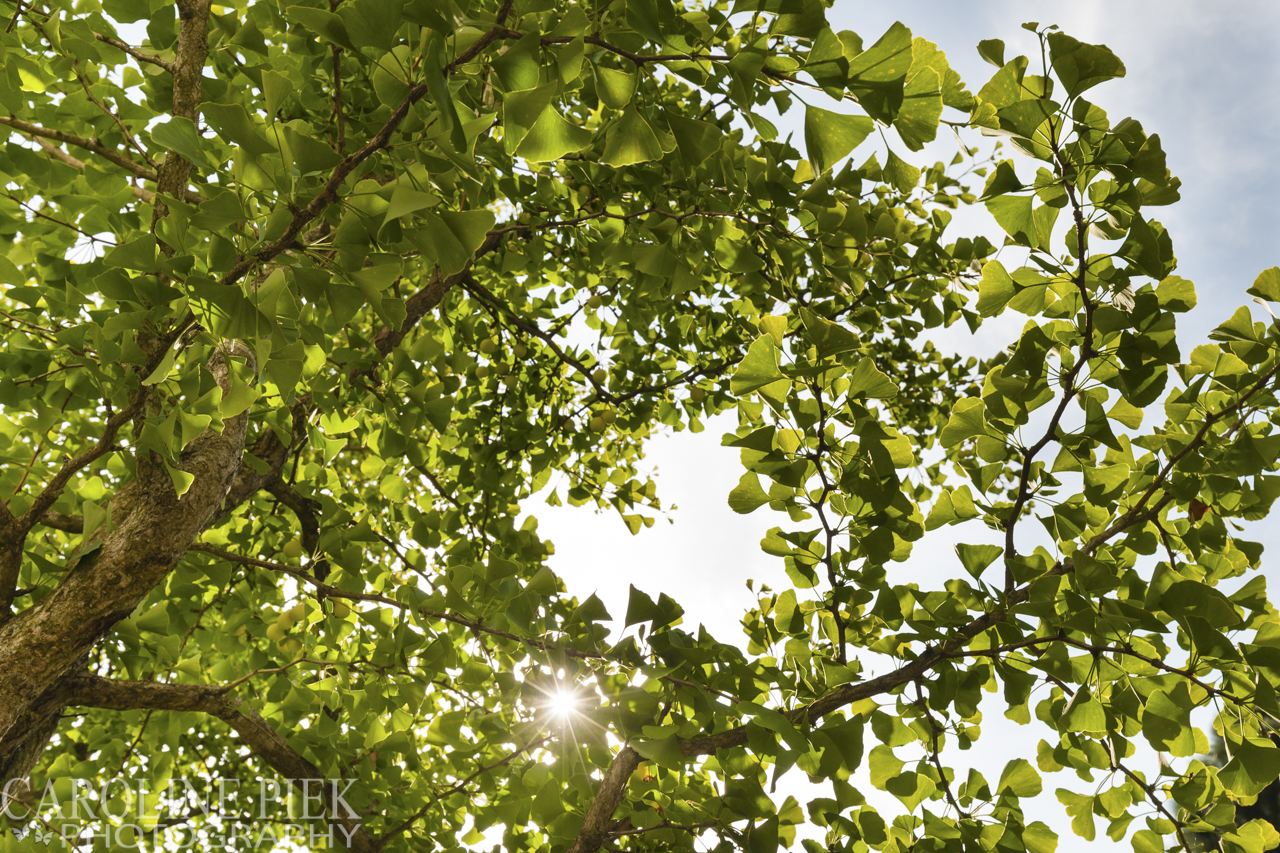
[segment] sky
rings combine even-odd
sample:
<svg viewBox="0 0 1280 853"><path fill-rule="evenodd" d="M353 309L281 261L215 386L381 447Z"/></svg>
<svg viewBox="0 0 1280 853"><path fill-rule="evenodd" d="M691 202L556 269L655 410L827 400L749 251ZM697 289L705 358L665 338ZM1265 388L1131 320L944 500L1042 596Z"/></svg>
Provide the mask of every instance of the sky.
<svg viewBox="0 0 1280 853"><path fill-rule="evenodd" d="M1036 50L1033 35L1019 27L1025 20L1054 23L1081 41L1107 44L1126 64L1128 76L1095 89L1090 97L1106 109L1113 122L1130 115L1161 137L1171 171L1183 180L1180 203L1150 212L1171 231L1180 275L1196 283L1200 306L1178 320L1183 355L1250 298L1244 293L1259 272L1280 262L1275 194L1280 185L1280 66L1274 47L1280 40L1280 3L1239 0L1229 3L1182 0L1074 0L1070 2L987 0L976 2L838 0L827 15L836 28L857 31L869 46L897 19L941 48L974 93L995 70L978 56L975 45L982 39L1004 39L1007 58ZM557 550L551 564L579 598L595 591L621 625L631 583L654 596L665 591L684 605L686 630L703 624L722 641L738 641L741 615L754 601L746 579L779 587L787 585L780 560L764 554L757 545L767 529L783 522L766 508L744 517L731 512L726 497L743 472L735 450L720 446L720 436L734 425L721 417L697 435L684 432L652 439L647 460L656 468L659 496L670 510L653 527L632 538L618 516L565 507L527 506ZM1009 757L1033 755L1042 731L1004 721L1002 700L986 702L983 739L957 763L959 773L972 764L994 780ZM953 528L944 528L919 543L911 561L892 568L890 583L957 576ZM1046 777L1045 792L1027 818L1046 821L1060 835L1060 850L1080 849L1052 789L1061 786L1092 790L1076 778ZM954 333L939 339L960 352L987 355L1012 340L999 325L985 327L978 339ZM1274 589L1280 572L1280 535L1256 528L1249 532L1271 546L1262 561ZM913 158L917 166L951 158L958 149L949 134ZM815 794L792 772L780 789L793 792L802 803ZM996 224L978 215L955 226L995 236ZM898 814L899 805L863 784L862 790L886 814ZM780 131L801 140L800 115L780 122ZM1093 847L1117 847L1100 834ZM1153 775L1155 756L1152 752L1144 769ZM970 528L964 527L965 541L975 541Z"/></svg>

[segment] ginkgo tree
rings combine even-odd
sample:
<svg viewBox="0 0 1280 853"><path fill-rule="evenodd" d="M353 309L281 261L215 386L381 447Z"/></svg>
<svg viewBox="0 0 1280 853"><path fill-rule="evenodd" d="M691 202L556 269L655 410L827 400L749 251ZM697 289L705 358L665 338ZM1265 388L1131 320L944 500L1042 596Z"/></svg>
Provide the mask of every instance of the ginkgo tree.
<svg viewBox="0 0 1280 853"><path fill-rule="evenodd" d="M162 847L175 836L233 850L271 847L270 826L307 824L312 849L715 850L1054 851L1058 836L1023 808L1042 797L1088 841L1100 830L1147 853L1214 837L1225 850L1259 853L1280 843L1270 823L1234 819L1279 773L1280 623L1241 522L1265 519L1279 491L1278 329L1238 309L1205 341L1177 341L1174 320L1197 301L1153 209L1179 199L1157 136L1093 101L1125 67L1108 49L1032 23L1034 55L1009 57L998 39L978 46L994 76L966 85L926 34L833 31L820 0L604 0L227 0L14 0L0 46L4 150L0 518L0 849ZM784 565L789 585L760 593L737 638L683 625L679 590L634 590L622 620L562 584L526 505L558 475L553 499L613 511L639 535L662 504L641 458L648 437L729 414L745 473L722 489L733 509L760 519L761 547ZM924 331L1013 314L1025 325L997 356L979 363L925 343ZM1039 733L1035 757L972 750L983 716L1001 713ZM962 152L952 164L916 165L944 124L970 146L993 134L1016 158ZM959 542L934 587L912 568L912 549L932 534ZM990 238L948 238L953 210L972 205L990 212ZM1280 270L1268 270L1248 293L1280 302ZM1229 759L1221 768L1201 761L1215 732ZM779 114L803 126L802 140L778 134Z"/></svg>

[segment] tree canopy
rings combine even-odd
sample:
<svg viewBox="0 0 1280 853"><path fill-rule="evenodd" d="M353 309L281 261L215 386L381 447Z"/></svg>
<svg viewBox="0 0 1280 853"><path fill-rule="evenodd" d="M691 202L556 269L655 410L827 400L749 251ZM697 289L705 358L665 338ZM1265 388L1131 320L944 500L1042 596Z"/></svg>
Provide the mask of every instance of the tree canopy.
<svg viewBox="0 0 1280 853"><path fill-rule="evenodd" d="M392 851L491 847L552 853L612 850L1055 851L1058 837L1023 805L1052 797L1040 773L1075 771L1055 797L1086 841L1101 831L1146 853L1213 838L1226 850L1259 853L1280 843L1271 823L1235 819L1279 773L1280 621L1242 523L1265 518L1279 492L1278 327L1239 309L1204 341L1177 341L1174 320L1197 302L1153 209L1179 199L1158 138L1134 119L1111 120L1094 88L1126 73L1113 52L1036 23L1034 55L1009 57L998 39L977 47L995 73L966 85L927 34L834 32L820 0L604 0L226 0L20 0L0 41L3 198L0 315L0 762L5 852L67 842L107 851L199 831L229 850L270 848L265 828L307 820L337 834L309 846ZM625 615L564 587L525 502L562 474L554 499L615 512L639 536L662 504L642 461L647 438L728 413L744 474L723 488L732 509L760 517L761 548L786 566L786 588L762 588L739 637L714 637L681 621L680 590L633 590ZM927 331L1013 314L1026 324L992 359L961 358L928 342ZM211 814L187 805L230 780L252 793L259 777L336 783L267 805L233 795ZM982 717L1000 713L1043 734L1036 756L978 750ZM959 541L942 585L920 585L912 548L932 534ZM954 210L974 205L991 214L990 238L948 237ZM918 163L940 128L962 140L954 162ZM788 775L815 781L822 795L802 803L775 786ZM1248 293L1280 302L1280 269L1270 269ZM978 154L981 132L1019 156ZM779 114L803 123L802 140L778 133ZM1229 760L1203 762L1215 732Z"/></svg>

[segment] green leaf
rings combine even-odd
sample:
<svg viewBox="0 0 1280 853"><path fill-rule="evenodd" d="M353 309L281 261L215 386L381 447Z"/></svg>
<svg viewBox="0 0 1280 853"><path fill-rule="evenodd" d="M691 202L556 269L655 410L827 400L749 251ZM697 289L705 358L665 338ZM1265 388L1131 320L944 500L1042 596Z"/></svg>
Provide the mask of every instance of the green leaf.
<svg viewBox="0 0 1280 853"><path fill-rule="evenodd" d="M943 447L953 447L970 438L988 435L985 418L985 407L981 399L965 398L957 402L947 423L939 436Z"/></svg>
<svg viewBox="0 0 1280 853"><path fill-rule="evenodd" d="M1018 57L1004 65L979 91L977 97L979 101L987 103L997 110L1018 102L1023 94L1020 81L1027 64L1026 57Z"/></svg>
<svg viewBox="0 0 1280 853"><path fill-rule="evenodd" d="M673 25L675 14L670 0L626 0L626 20L628 25L654 43L661 44L665 42L663 31L666 27Z"/></svg>
<svg viewBox="0 0 1280 853"><path fill-rule="evenodd" d="M1095 734L1108 732L1106 716L1102 703L1096 700L1087 688L1081 686L1068 702L1061 716L1061 726L1067 731Z"/></svg>
<svg viewBox="0 0 1280 853"><path fill-rule="evenodd" d="M343 22L352 44L357 47L371 47L381 51L390 51L398 42L397 33L402 23L401 15L406 0L349 0L338 8L337 13Z"/></svg>
<svg viewBox="0 0 1280 853"><path fill-rule="evenodd" d="M166 459L164 463L169 475L177 496L180 498L186 495L195 480L195 475L170 465Z"/></svg>
<svg viewBox="0 0 1280 853"><path fill-rule="evenodd" d="M83 526L82 535L85 542L90 541L95 533L109 521L109 507L105 509L97 503L86 499L81 502L81 511L83 519Z"/></svg>
<svg viewBox="0 0 1280 853"><path fill-rule="evenodd" d="M175 362L178 351L175 347L170 347L161 361L153 372L143 380L143 385L155 385L165 380L171 372Z"/></svg>
<svg viewBox="0 0 1280 853"><path fill-rule="evenodd" d="M700 120L691 120L668 112L667 119L672 133L676 138L678 148L688 167L695 167L701 164L719 148L723 135L720 129L714 125Z"/></svg>
<svg viewBox="0 0 1280 853"><path fill-rule="evenodd" d="M1280 777L1280 749L1269 741L1259 738L1247 738L1240 743L1233 741L1229 744L1232 758L1218 773L1218 779L1231 792L1242 797L1255 797Z"/></svg>
<svg viewBox="0 0 1280 853"><path fill-rule="evenodd" d="M876 368L872 360L868 358L859 360L848 376L849 385L848 394L851 399L859 397L884 399L893 397L898 394L898 388L887 376Z"/></svg>
<svg viewBox="0 0 1280 853"><path fill-rule="evenodd" d="M683 608L672 599L665 594L660 594L659 601L656 605L651 597L631 584L627 613L624 628L643 622L651 622L653 631L677 620L683 615Z"/></svg>
<svg viewBox="0 0 1280 853"><path fill-rule="evenodd" d="M1016 286L1003 265L998 260L992 260L983 265L981 279L979 285L979 298L977 306L980 316L991 317L1000 314L1016 293Z"/></svg>
<svg viewBox="0 0 1280 853"><path fill-rule="evenodd" d="M104 255L103 264L109 267L115 267L145 272L157 272L159 268L156 260L157 244L154 236L147 234L112 248Z"/></svg>
<svg viewBox="0 0 1280 853"><path fill-rule="evenodd" d="M424 212L419 215L423 222L423 227L408 232L404 235L419 248L427 260L438 265L442 274L447 276L461 271L466 264L480 247L495 222L493 211L483 209L457 212L443 212L439 214Z"/></svg>
<svg viewBox="0 0 1280 853"><path fill-rule="evenodd" d="M1061 32L1052 32L1047 37L1052 65L1069 96L1074 97L1086 90L1107 80L1125 76L1126 70L1124 65L1105 45L1093 45L1080 42Z"/></svg>
<svg viewBox="0 0 1280 853"><path fill-rule="evenodd" d="M1004 41L997 39L979 41L977 49L979 54L984 60L998 68L1002 68L1005 63L1003 58L1005 46Z"/></svg>
<svg viewBox="0 0 1280 853"><path fill-rule="evenodd" d="M268 119L273 119L285 101L293 92L294 84L289 78L272 70L267 70L262 73L263 89L266 102Z"/></svg>
<svg viewBox="0 0 1280 853"><path fill-rule="evenodd" d="M780 594L774 604L774 624L777 630L783 633L792 634L803 633L806 629L802 613L799 607L797 598L793 590L787 589Z"/></svg>
<svg viewBox="0 0 1280 853"><path fill-rule="evenodd" d="M980 578L983 571L1003 555L1003 549L994 545L981 545L957 544L955 548L962 565L968 573L976 579Z"/></svg>
<svg viewBox="0 0 1280 853"><path fill-rule="evenodd" d="M901 801L908 811L914 811L919 804L934 794L937 789L935 783L926 775L908 771L888 780L885 785L885 790L893 794Z"/></svg>
<svg viewBox="0 0 1280 853"><path fill-rule="evenodd" d="M440 198L433 194L417 190L405 185L398 185L393 192L384 216L383 225L422 209L436 205L440 202Z"/></svg>
<svg viewBox="0 0 1280 853"><path fill-rule="evenodd" d="M1018 244L1032 248L1038 247L1037 231L1032 212L1034 196L1003 195L987 200L984 205L1005 232Z"/></svg>
<svg viewBox="0 0 1280 853"><path fill-rule="evenodd" d="M1147 699L1142 718L1142 732L1154 750L1171 753L1174 757L1185 757L1195 754L1196 743L1191 724L1190 716L1195 704L1191 699L1186 684L1178 684L1172 693L1157 690Z"/></svg>
<svg viewBox="0 0 1280 853"><path fill-rule="evenodd" d="M251 157L258 157L272 153L276 150L257 130L244 107L239 104L222 104L207 102L201 108L203 115L211 127L225 140L239 146Z"/></svg>
<svg viewBox="0 0 1280 853"><path fill-rule="evenodd" d="M238 377L235 371L231 371L230 387L223 397L219 406L219 412L222 418L231 419L244 412L259 396L258 391Z"/></svg>
<svg viewBox="0 0 1280 853"><path fill-rule="evenodd" d="M900 192L905 194L911 192L919 182L921 170L899 158L894 152L890 150L883 170L884 178Z"/></svg>
<svg viewBox="0 0 1280 853"><path fill-rule="evenodd" d="M503 99L503 121L504 131L503 142L507 154L515 153L519 145L547 108L556 92L557 87L553 82L533 89L506 93Z"/></svg>
<svg viewBox="0 0 1280 853"><path fill-rule="evenodd" d="M862 106L874 118L887 123L893 120L901 100L902 87L912 60L912 32L900 22L895 22L874 45L850 58L848 71L849 89L857 95Z"/></svg>
<svg viewBox="0 0 1280 853"><path fill-rule="evenodd" d="M284 15L290 21L305 27L329 42L352 51L356 51L356 47L349 37L344 20L336 14L323 10L305 6L295 5L285 8Z"/></svg>
<svg viewBox="0 0 1280 853"><path fill-rule="evenodd" d="M532 89L539 86L541 73L540 63L541 45L539 33L531 31L512 45L492 63L504 90L509 92Z"/></svg>
<svg viewBox="0 0 1280 853"><path fill-rule="evenodd" d="M954 490L943 489L934 503L925 522L925 530L930 531L946 525L956 523L978 517L979 513L974 504L971 492L967 485Z"/></svg>
<svg viewBox="0 0 1280 853"><path fill-rule="evenodd" d="M591 142L592 134L587 129L571 124L562 117L554 107L548 106L541 112L516 149L515 154L530 162L546 162L558 160L567 154L582 150Z"/></svg>
<svg viewBox="0 0 1280 853"><path fill-rule="evenodd" d="M733 394L741 396L750 393L783 377L779 367L779 350L772 337L766 334L758 337L749 348L746 355L739 364L731 378L730 389Z"/></svg>
<svg viewBox="0 0 1280 853"><path fill-rule="evenodd" d="M1166 310L1177 312L1184 312L1192 310L1197 305L1197 298L1194 284L1190 281L1175 275L1165 278L1158 286L1156 291L1159 306ZM1280 280L1280 268L1277 268L1277 276Z"/></svg>
<svg viewBox="0 0 1280 853"><path fill-rule="evenodd" d="M895 756L891 748L882 744L873 748L868 757L868 762L871 783L878 789L884 790L888 781L901 773L904 763Z"/></svg>
<svg viewBox="0 0 1280 853"><path fill-rule="evenodd" d="M651 738L633 738L630 742L630 746L644 758L652 761L664 768L679 771L683 769L685 763L685 759L681 750L678 737L673 734L667 737L659 739Z"/></svg>
<svg viewBox="0 0 1280 853"><path fill-rule="evenodd" d="M170 620L166 604L160 603L152 606L134 619L135 626L140 630L158 634L164 634L168 631Z"/></svg>
<svg viewBox="0 0 1280 853"><path fill-rule="evenodd" d="M309 134L303 134L285 125L281 130L291 152L295 166L302 175L329 171L340 162L341 158L325 143L318 140Z"/></svg>
<svg viewBox="0 0 1280 853"><path fill-rule="evenodd" d="M1094 797L1079 795L1065 789L1057 789L1056 795L1060 802L1064 805L1067 812L1072 818L1072 828L1075 833L1087 841L1093 841L1096 835L1096 830L1093 815Z"/></svg>
<svg viewBox="0 0 1280 853"><path fill-rule="evenodd" d="M1022 190L1024 186L1017 176L1013 162L1009 159L999 163L987 179L982 197L983 200L1005 194Z"/></svg>
<svg viewBox="0 0 1280 853"><path fill-rule="evenodd" d="M867 116L853 116L832 112L811 106L806 106L804 128L804 136L807 155L819 174L831 169L858 146L870 133L875 123Z"/></svg>
<svg viewBox="0 0 1280 853"><path fill-rule="evenodd" d="M1026 759L1019 758L1008 762L997 785L997 792L1011 794L1018 797L1031 797L1038 796L1042 790L1042 781L1039 774Z"/></svg>
<svg viewBox="0 0 1280 853"><path fill-rule="evenodd" d="M151 138L156 145L174 152L194 165L210 168L214 167L206 155L194 124L189 119L182 117L171 117L168 121L157 124L151 129Z"/></svg>
<svg viewBox="0 0 1280 853"><path fill-rule="evenodd" d="M610 124L606 132L605 149L601 160L614 168L659 159L664 155L660 142L649 124L634 107L628 107L622 116Z"/></svg>
<svg viewBox="0 0 1280 853"><path fill-rule="evenodd" d="M738 484L730 493L728 501L730 508L735 512L741 514L748 514L769 502L769 497L762 489L757 475L753 471L743 474Z"/></svg>
<svg viewBox="0 0 1280 853"><path fill-rule="evenodd" d="M595 76L597 92L601 101L608 107L612 109L621 110L629 106L636 90L638 79L637 74L613 69L593 64L592 68Z"/></svg>
<svg viewBox="0 0 1280 853"><path fill-rule="evenodd" d="M1025 826L1021 834L1021 839L1028 853L1055 853L1058 846L1058 835L1043 822L1035 821Z"/></svg>
<svg viewBox="0 0 1280 853"><path fill-rule="evenodd" d="M828 358L858 349L861 345L861 340L857 335L841 325L828 320L803 306L798 311L805 328L805 336L817 350L819 358ZM775 318L781 325L770 333L774 335L775 343L781 346L786 327L786 318Z"/></svg>
<svg viewBox="0 0 1280 853"><path fill-rule="evenodd" d="M585 623L605 621L611 621L612 618L604 605L594 592L575 609L567 621L571 624L580 622Z"/></svg>
<svg viewBox="0 0 1280 853"><path fill-rule="evenodd" d="M913 151L920 151L925 144L935 139L939 122L943 111L942 78L940 70L925 65L909 75L904 88L902 104L893 123L907 147Z"/></svg>
<svg viewBox="0 0 1280 853"><path fill-rule="evenodd" d="M1259 274L1247 292L1249 294L1267 301L1280 302L1280 267L1271 267Z"/></svg>

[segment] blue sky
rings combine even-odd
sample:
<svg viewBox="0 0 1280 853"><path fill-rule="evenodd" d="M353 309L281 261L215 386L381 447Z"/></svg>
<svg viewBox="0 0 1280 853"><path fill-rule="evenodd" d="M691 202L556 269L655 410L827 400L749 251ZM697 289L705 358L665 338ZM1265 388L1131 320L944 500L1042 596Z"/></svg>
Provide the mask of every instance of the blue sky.
<svg viewBox="0 0 1280 853"><path fill-rule="evenodd" d="M1248 298L1244 293L1260 270L1280 263L1275 194L1280 184L1280 67L1275 46L1280 39L1280 3L1119 0L939 2L900 0L891 3L838 0L828 16L838 28L856 30L869 45L897 19L940 46L974 92L996 70L977 57L976 46L981 39L999 38L1007 42L1006 57L1035 50L1034 36L1019 27L1026 20L1057 24L1080 40L1107 44L1127 65L1128 77L1095 89L1091 97L1115 120L1128 115L1141 120L1148 133L1159 133L1173 173L1183 180L1181 203L1151 213L1170 229L1179 263L1177 273L1196 282L1201 305L1178 324L1184 355ZM552 565L581 598L596 590L616 618L625 614L628 585L673 595L686 608L686 627L703 623L722 640L737 640L740 615L752 602L745 580L785 585L780 561L763 554L757 546L767 528L782 523L765 508L750 516L733 515L725 500L742 472L736 452L719 446L720 435L733 424L714 422L699 436L685 432L651 441L648 460L658 469L659 497L677 508L652 528L632 538L616 516L565 508L529 507L557 549ZM989 727L983 740L965 758L994 778L1011 755L1033 753L1041 732L1003 722L1003 703L996 701L987 710ZM898 569L897 583L936 571L954 577L952 543L941 537ZM1051 790L1073 779L1046 779L1045 803L1035 813L1061 834L1061 850L1078 848ZM957 148L949 136L915 157L918 164L952 156ZM990 341L947 338L960 349L989 352ZM1280 553L1280 536L1256 529L1250 532L1272 545L1270 555ZM993 222L975 220L985 234L998 234ZM1112 845L1100 835L1098 846Z"/></svg>

